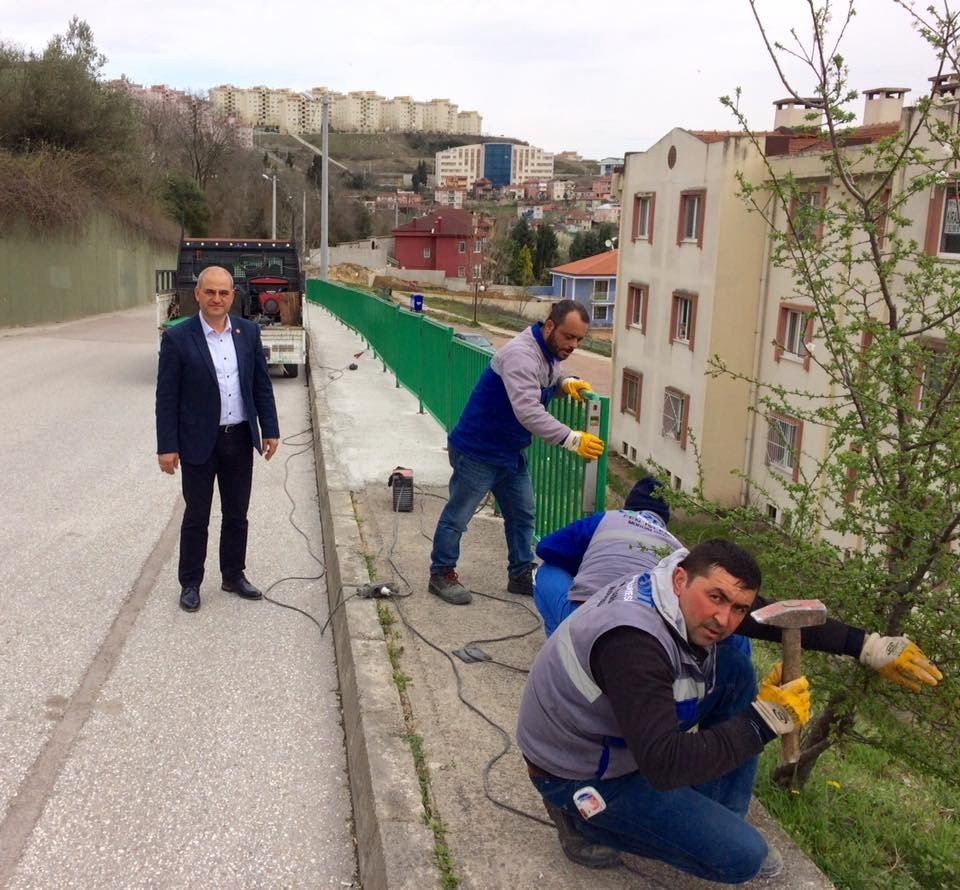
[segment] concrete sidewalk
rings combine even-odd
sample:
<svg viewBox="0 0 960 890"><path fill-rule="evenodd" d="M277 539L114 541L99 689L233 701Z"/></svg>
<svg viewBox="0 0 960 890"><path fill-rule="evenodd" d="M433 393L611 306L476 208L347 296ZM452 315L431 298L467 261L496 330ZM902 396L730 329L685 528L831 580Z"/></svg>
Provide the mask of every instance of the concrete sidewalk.
<svg viewBox="0 0 960 890"><path fill-rule="evenodd" d="M434 834L424 826L424 807L408 736L421 737L429 788L427 804L445 828L445 841L459 886L473 890L577 888L697 888L713 886L651 861L633 858L628 867L598 872L575 866L561 854L554 829L544 824L544 809L528 778L513 740L518 701L527 669L544 638L531 599L506 594L506 552L501 521L485 508L474 518L463 541L460 575L478 595L469 607L453 607L426 593L430 540L445 497L449 472L443 431L395 381L353 332L313 305L307 311L311 342L311 393L327 568L363 887L369 890L444 886L436 863ZM780 879L752 884L774 888L828 888L832 886L758 807L751 817L784 854L788 868ZM395 583L401 594L386 606L398 619L385 637L374 601L352 595L372 577ZM416 487L413 512L394 513L387 478L397 465L413 468ZM492 661L466 665L450 653L475 641ZM391 648L399 669L390 667ZM394 674L401 674L402 697Z"/></svg>

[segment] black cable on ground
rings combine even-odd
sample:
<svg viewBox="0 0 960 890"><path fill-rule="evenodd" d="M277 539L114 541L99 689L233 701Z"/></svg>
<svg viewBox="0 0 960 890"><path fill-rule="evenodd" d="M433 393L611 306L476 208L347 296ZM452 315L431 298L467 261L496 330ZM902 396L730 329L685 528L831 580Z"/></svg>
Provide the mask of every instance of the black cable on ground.
<svg viewBox="0 0 960 890"><path fill-rule="evenodd" d="M503 810L554 829L552 821L520 809L496 797L491 789L490 776L493 768L510 750L514 743L511 734L464 696L462 678L455 657L424 636L408 619L398 601L395 607L405 627L425 644L444 656L448 661L455 675L457 696L462 703L498 733L503 743L502 749L488 761L483 770L483 786L485 795L490 802ZM503 640L520 639L542 627L539 617L525 602L506 599L490 594L476 593L481 596L507 604L519 606L531 613L537 620L536 626L527 632L471 642L497 642ZM399 536L399 512L394 516L394 535L389 552L388 561L410 591L394 599L406 598L412 595L413 587L400 571L393 558ZM524 669L491 659L488 663L498 665L520 673L529 673ZM420 491L425 494L445 500L442 496ZM422 526L422 508L421 504L421 533L425 535Z"/></svg>

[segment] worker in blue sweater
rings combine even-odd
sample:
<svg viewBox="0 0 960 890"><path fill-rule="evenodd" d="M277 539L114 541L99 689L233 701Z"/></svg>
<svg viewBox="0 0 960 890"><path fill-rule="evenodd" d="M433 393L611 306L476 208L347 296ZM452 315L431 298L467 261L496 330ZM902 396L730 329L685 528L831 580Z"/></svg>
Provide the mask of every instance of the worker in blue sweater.
<svg viewBox="0 0 960 890"><path fill-rule="evenodd" d="M546 406L554 396L564 395L583 401L592 390L588 382L564 372L562 362L571 355L587 333L589 316L583 306L574 300L562 300L555 303L545 321L533 324L500 349L481 375L459 419L448 438L448 456L453 471L449 484L449 496L434 533L428 590L449 604L464 605L472 600L471 592L460 582L456 569L460 551L460 540L472 516L489 491L494 494L503 516L508 555L508 592L532 596L535 503L525 454L534 434L549 444L560 446L589 461L598 458L605 448L602 439L586 431L573 430L549 413Z"/></svg>

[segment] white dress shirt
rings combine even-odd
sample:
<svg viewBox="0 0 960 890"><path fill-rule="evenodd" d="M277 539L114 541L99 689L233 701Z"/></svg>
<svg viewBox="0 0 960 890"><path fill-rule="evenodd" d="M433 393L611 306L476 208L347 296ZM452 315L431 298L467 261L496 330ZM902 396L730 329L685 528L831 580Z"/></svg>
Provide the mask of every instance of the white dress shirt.
<svg viewBox="0 0 960 890"><path fill-rule="evenodd" d="M240 423L246 420L246 414L240 390L239 371L231 321L228 315L224 332L218 332L209 325L201 314L200 319L206 342L215 368L220 395L220 426Z"/></svg>

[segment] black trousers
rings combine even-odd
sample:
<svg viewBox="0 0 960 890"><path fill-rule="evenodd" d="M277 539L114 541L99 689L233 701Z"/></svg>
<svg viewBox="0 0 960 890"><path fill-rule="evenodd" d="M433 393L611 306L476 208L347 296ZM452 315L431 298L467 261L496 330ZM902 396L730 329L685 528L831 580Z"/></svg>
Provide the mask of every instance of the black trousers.
<svg viewBox="0 0 960 890"><path fill-rule="evenodd" d="M178 577L181 586L199 586L203 580L208 538L208 530L215 478L219 489L222 512L222 522L219 546L220 571L223 578L233 580L244 571L248 528L247 514L252 485L253 448L249 425L245 422L226 428L220 427L214 451L204 464L190 464L181 461L182 490L186 506L181 528Z"/></svg>

